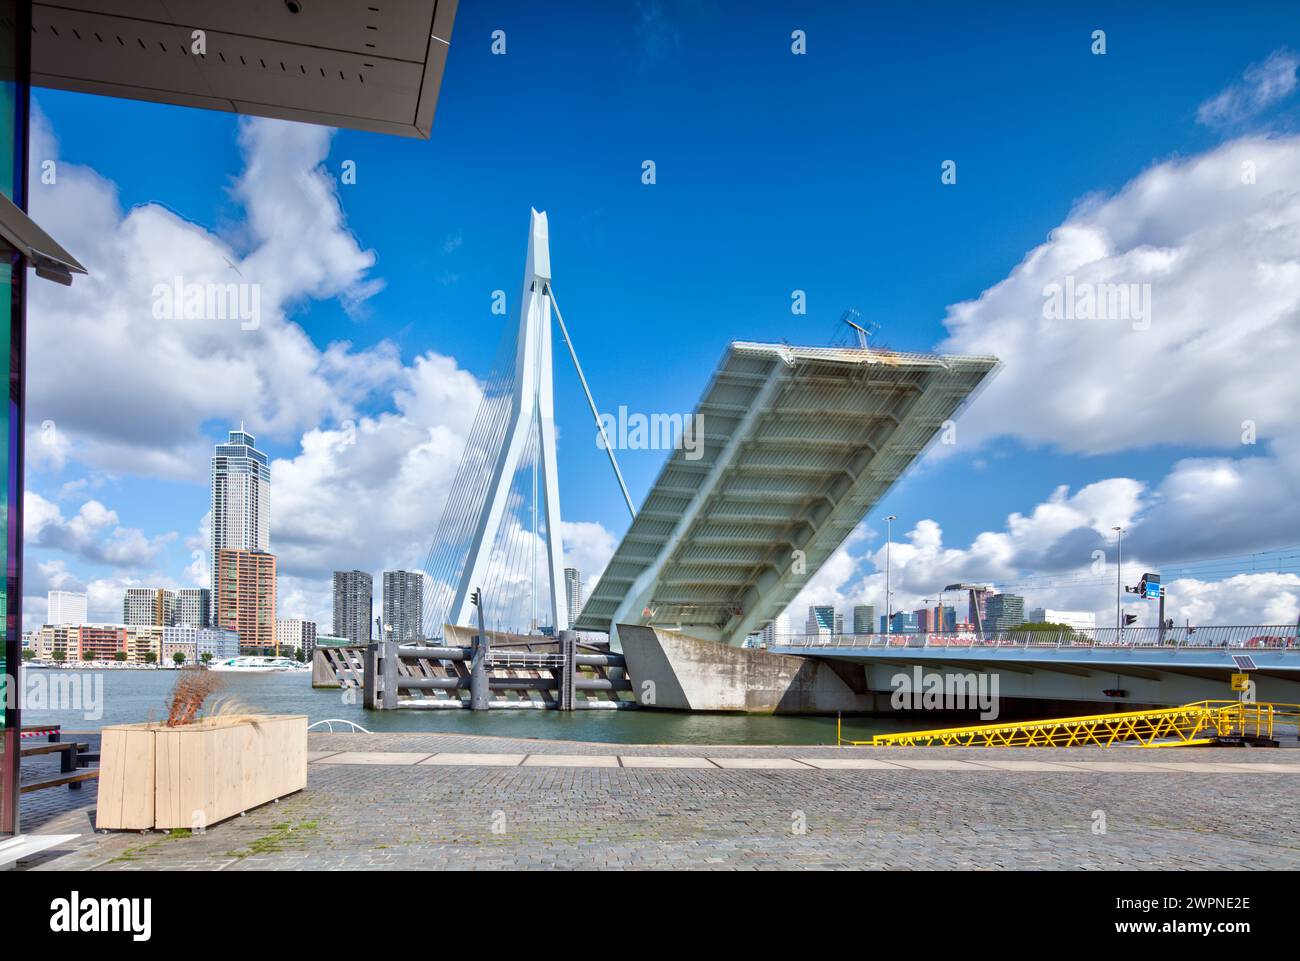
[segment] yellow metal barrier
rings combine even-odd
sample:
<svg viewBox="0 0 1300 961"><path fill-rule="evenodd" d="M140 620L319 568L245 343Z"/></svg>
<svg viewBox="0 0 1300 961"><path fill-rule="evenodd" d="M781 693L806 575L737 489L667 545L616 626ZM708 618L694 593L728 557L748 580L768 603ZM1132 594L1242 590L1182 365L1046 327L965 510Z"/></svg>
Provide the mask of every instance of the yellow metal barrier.
<svg viewBox="0 0 1300 961"><path fill-rule="evenodd" d="M1184 746L1211 743L1214 738L1238 736L1272 738L1275 720L1300 720L1300 705L1207 700L1177 707L1022 722L998 723L873 736L869 741L843 740L837 724L837 739L841 745L981 747L1063 747L1089 745L1108 746L1117 743L1138 744L1145 747Z"/></svg>

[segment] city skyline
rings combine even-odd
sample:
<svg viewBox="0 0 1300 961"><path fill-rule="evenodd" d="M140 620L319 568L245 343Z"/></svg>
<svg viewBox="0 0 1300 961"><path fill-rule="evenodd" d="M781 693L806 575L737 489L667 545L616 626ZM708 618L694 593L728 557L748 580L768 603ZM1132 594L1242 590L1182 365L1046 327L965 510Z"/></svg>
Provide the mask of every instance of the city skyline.
<svg viewBox="0 0 1300 961"><path fill-rule="evenodd" d="M556 156L540 169L494 171L491 186L451 155L430 159L397 140L37 91L31 162L57 161L59 184L34 183L32 211L69 244L98 252L92 275L60 301L34 287L25 627L41 624L48 589L84 587L99 618L132 586L198 587L211 522L194 493L203 453L242 419L263 445L272 471L281 612L329 623L332 569L417 569L447 490L432 453L462 443L501 317L491 312L492 291L510 289L519 271L517 234L529 203L550 208L556 277L599 404L686 409L728 338L830 342L841 311L856 305L895 349L991 350L1006 368L957 424L955 445L938 445L860 526L793 605L883 603L883 521L894 512L893 607L913 610L950 580L980 579L1011 587L1034 574L1051 584L1028 602L1105 617L1113 602L1113 525L1128 525L1131 576L1221 556L1239 559L1166 579L1171 616L1195 622L1293 622L1300 611L1300 578L1289 555L1261 571L1247 555L1300 543L1300 508L1268 478L1288 476L1296 439L1286 417L1294 388L1280 372L1169 367L1156 397L1145 394L1150 366L1214 332L1214 305L1232 290L1240 320L1220 336L1289 335L1253 278L1267 251L1253 224L1288 213L1284 184L1300 166L1293 88L1284 84L1230 123L1212 106L1281 63L1249 14L1205 12L1221 41L1193 66L1166 51L1144 52L1171 81L1131 108L1125 95L1149 68L1125 51L1039 50L1023 64L1014 32L951 67L979 77L981 58L1004 54L1021 83L968 82L937 110L932 92L912 90L866 108L837 91L833 55L765 71L763 55L678 48L637 63L669 84L654 96L684 96L683 68L703 72L740 100L740 77L807 105L798 129L821 130L834 113L856 118L842 155L861 156L861 168L819 164L814 187L799 155L788 159L792 181L809 180L806 196L774 213L773 236L817 236L831 263L789 244L745 243L724 284L715 284L707 239L678 236L685 212L707 209L718 235L746 237L751 205L715 188L772 147L749 125L704 138L685 161L685 141L620 125L607 133L629 157L654 151L664 178L643 186L638 159L624 180ZM556 370L566 561L594 585L627 521L570 370ZM1152 274L1157 313L1149 330L1110 320L1045 327L1043 289L1062 275L1116 267L1128 251L1165 249L1178 262L1215 261L1216 272ZM140 258L172 277L236 270L264 292L257 329L154 324L148 290L103 283ZM499 59L468 44L447 69L475 76L444 135L481 140L494 104L536 65L526 49ZM617 222L642 224L630 262L670 241L687 245L655 292L615 329L600 330L601 303L633 285L635 272L609 251L628 242ZM483 210L455 198L417 239L402 229L391 185L441 177L471 185L466 195L494 197ZM134 355L104 354L138 375L122 387L123 418L100 418L74 393L108 348L89 316L134 346ZM179 175L137 172L126 149L163 114L176 124ZM1007 118L1047 112L1116 132L1084 151L1062 150L1055 133ZM649 382L631 361L648 330L672 345L673 376ZM619 452L634 502L662 464L662 450ZM935 271L930 239L978 223L963 250ZM886 160L863 137L879 121L906 132ZM845 27L814 11L806 28L829 54ZM1079 68L1042 87L1043 58L1077 57ZM1241 186L1221 205L1196 202L1208 180ZM1149 29L1148 13L1115 14L1117 33ZM294 229L278 231L261 198L274 194ZM873 63L868 74L884 87L902 52ZM678 10L666 23L679 34L709 15ZM598 96L563 72L551 80L569 96ZM785 36L786 26L760 11L751 28ZM961 171L950 187L938 175L950 153ZM345 186L337 171L355 159L360 179ZM792 290L808 294L808 313L791 313ZM1072 369L1068 390L1043 372ZM1244 162L1254 163L1258 183L1241 183ZM907 206L890 196L899 182L909 187ZM1234 230L1241 239L1225 250L1212 246ZM982 136L989 122L1015 140ZM466 10L465 30L488 29ZM1213 409L1202 396L1237 398ZM1029 159L1010 171L1006 152Z"/></svg>

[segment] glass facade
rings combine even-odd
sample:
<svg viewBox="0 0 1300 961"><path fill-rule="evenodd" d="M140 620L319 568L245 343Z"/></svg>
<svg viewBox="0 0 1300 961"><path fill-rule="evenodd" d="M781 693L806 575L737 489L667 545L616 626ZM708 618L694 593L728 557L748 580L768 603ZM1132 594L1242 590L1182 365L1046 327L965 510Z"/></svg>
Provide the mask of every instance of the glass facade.
<svg viewBox="0 0 1300 961"><path fill-rule="evenodd" d="M0 730L0 837L18 831L18 765L20 745L20 721L18 701L18 673L21 656L23 444L24 439L25 271L21 258L12 247L0 240L0 368L9 370L8 416L0 420L2 468L0 472L5 509L0 519L4 526L4 586L5 629L0 679L4 686L3 726ZM0 190L19 207L26 210L27 144L31 37L30 4L21 0L0 0Z"/></svg>

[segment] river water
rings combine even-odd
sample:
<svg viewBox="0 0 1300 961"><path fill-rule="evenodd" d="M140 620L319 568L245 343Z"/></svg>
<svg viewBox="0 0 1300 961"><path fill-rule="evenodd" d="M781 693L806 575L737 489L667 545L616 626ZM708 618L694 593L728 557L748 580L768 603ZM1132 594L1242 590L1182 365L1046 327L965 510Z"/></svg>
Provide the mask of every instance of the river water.
<svg viewBox="0 0 1300 961"><path fill-rule="evenodd" d="M372 731L400 731L454 733L637 744L835 744L837 720L833 717L789 717L691 713L647 710L621 711L583 711L497 710L488 712L403 710L383 712L362 709L359 691L347 699L339 689L312 689L309 672L222 675L221 697L230 697L254 712L306 714L311 722L326 719L349 719ZM166 713L165 703L179 672L170 669L60 670L24 671L24 689L28 691L22 724L59 724L67 731L97 730L104 725L162 719ZM81 709L52 710L31 693L38 675L44 675L52 688L56 676L73 678L82 695ZM844 718L844 737L855 739L919 726L878 718Z"/></svg>

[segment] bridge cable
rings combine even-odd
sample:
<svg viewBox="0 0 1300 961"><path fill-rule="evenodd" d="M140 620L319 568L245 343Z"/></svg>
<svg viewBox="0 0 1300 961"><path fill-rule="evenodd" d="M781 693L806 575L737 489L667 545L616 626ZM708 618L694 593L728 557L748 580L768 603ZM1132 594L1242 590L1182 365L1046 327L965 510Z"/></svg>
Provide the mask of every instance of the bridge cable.
<svg viewBox="0 0 1300 961"><path fill-rule="evenodd" d="M620 488L632 519L636 519L636 511L620 470L617 460L576 353L572 340L569 334L551 287L549 283L544 286L544 293L550 298L559 326L582 386Z"/></svg>

